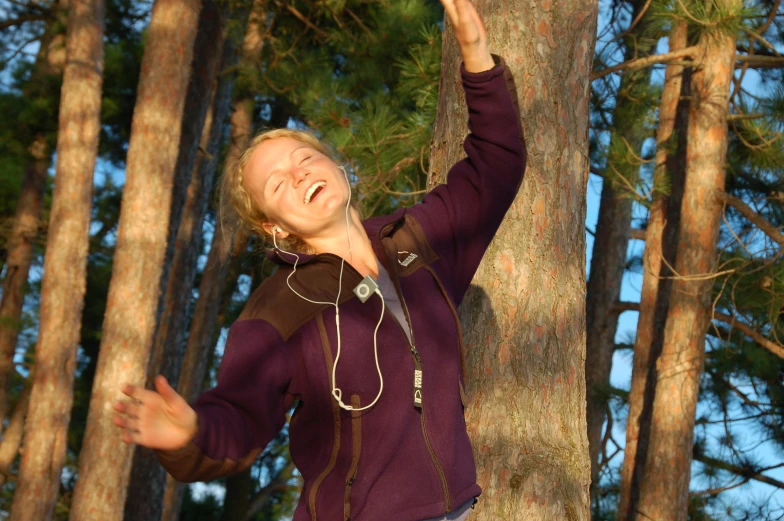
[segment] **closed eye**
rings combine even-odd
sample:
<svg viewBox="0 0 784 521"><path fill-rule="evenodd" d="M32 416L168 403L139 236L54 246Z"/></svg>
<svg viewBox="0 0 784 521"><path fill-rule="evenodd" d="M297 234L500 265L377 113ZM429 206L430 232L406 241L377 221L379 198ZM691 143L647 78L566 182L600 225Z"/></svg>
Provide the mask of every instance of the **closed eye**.
<svg viewBox="0 0 784 521"><path fill-rule="evenodd" d="M273 193L276 193L282 184L283 184L282 181L280 182L276 185L274 190Z"/></svg>

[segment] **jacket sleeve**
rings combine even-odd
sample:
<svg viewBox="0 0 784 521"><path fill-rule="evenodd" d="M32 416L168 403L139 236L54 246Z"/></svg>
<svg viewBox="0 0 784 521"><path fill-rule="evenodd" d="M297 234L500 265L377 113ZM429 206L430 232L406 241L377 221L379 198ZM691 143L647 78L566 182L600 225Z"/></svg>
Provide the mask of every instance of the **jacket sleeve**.
<svg viewBox="0 0 784 521"><path fill-rule="evenodd" d="M294 399L287 392L293 369L290 352L277 330L266 321L258 319L236 321L230 329L219 371L217 386L203 393L192 405L198 416L198 433L190 443L181 449L168 451L157 450L156 454L160 462L170 475L180 482L206 481L239 472L249 467L285 423L285 414Z"/></svg>
<svg viewBox="0 0 784 521"><path fill-rule="evenodd" d="M450 271L455 305L460 303L485 252L513 201L523 178L527 158L516 91L511 73L502 58L494 55L495 67L482 73L468 73L461 64L461 72L469 116L468 127L470 131L463 144L467 157L452 166L445 183L436 187L423 198L422 202L409 209L408 213L418 221L430 245L447 264L444 268Z"/></svg>

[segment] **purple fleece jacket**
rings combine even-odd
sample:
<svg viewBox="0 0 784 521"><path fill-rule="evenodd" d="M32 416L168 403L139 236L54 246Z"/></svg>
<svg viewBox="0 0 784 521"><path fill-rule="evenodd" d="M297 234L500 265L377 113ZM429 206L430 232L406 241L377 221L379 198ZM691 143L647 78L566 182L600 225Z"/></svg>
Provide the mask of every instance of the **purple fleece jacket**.
<svg viewBox="0 0 784 521"><path fill-rule="evenodd" d="M293 257L275 249L270 255L280 267L251 295L239 320L231 326L215 389L206 390L193 404L199 418L199 434L185 447L175 451L157 451L160 462L179 481L204 481L246 469L284 425L286 411L298 400L290 425L290 449L292 458L305 483L293 520L417 521L446 514L481 493L464 418L462 339L456 311L489 244L518 191L525 167L526 155L514 82L503 60L496 56L496 67L483 73L461 72L469 113L469 133L464 144L467 157L452 167L446 183L429 192L420 204L363 222L378 257L393 281L410 325L411 343L392 313L386 312L377 336L379 362L384 381L383 393L375 406L363 412L341 410L331 395L331 372L337 344L334 306L309 304L292 293L284 280L291 273ZM373 400L380 389L373 351L373 332L382 309L380 298L374 295L364 304L351 292L363 277L346 262L340 304L341 353L335 379L345 402L360 408ZM301 255L291 286L314 301L335 302L341 260L332 254ZM418 361L422 371L420 404L415 404L415 368Z"/></svg>

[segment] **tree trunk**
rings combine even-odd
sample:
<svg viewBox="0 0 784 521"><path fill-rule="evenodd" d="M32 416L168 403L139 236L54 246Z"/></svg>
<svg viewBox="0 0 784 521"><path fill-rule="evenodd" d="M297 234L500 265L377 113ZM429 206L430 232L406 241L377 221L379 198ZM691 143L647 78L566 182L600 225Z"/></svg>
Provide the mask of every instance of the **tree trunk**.
<svg viewBox="0 0 784 521"><path fill-rule="evenodd" d="M645 430L642 454L647 450L647 436L650 424L650 414L643 420L643 411L647 402L649 414L655 387L655 364L661 351L662 333L665 326L671 279L659 279L663 275L671 275L670 271L662 262L664 257L672 267L675 263L681 197L682 198L685 161L685 141L688 104L680 100L683 88L688 89L688 82L684 82L685 67L678 64L669 64L666 69L660 104L654 177L655 192L648 222L643 260L644 269L634 353L631 387L628 400L629 408L626 426L626 440L621 478L621 494L617 521L626 521L632 495L638 487L632 485L641 431ZM684 23L675 21L668 37L670 53L687 47L687 28ZM668 185L672 187L669 194L662 190ZM641 468L638 478L643 476Z"/></svg>
<svg viewBox="0 0 784 521"><path fill-rule="evenodd" d="M112 404L122 397L121 389L124 384L144 385L154 333L172 201L172 186L180 141L181 124L199 12L202 4L197 0L157 0L154 4L145 48L128 152L125 184L99 357L91 396L87 425L79 461L79 476L73 496L70 519L75 521L116 520L122 517L132 460L132 447L124 444L111 420L113 413Z"/></svg>
<svg viewBox="0 0 784 521"><path fill-rule="evenodd" d="M250 498L252 482L251 467L242 472L228 477L226 481L226 491L223 504L223 511L221 515L220 521L235 521L244 520L250 504Z"/></svg>
<svg viewBox="0 0 784 521"><path fill-rule="evenodd" d="M214 348L213 333L224 287L226 282L232 248L224 235L220 222L216 220L212 243L199 289L199 297L195 307L177 386L178 392L188 401L194 400L202 390L202 384L206 374L208 354ZM225 163L230 165L249 144L255 103L242 97L235 101L230 123L230 140ZM263 39L259 37L266 15L266 0L256 0L249 18L242 46L243 61L254 59L262 51ZM167 475L166 480L162 521L177 521L183 498L184 486ZM237 51L232 44L225 53L226 69L234 66L238 57ZM234 242L234 254L238 255L246 249L248 237L235 237ZM212 149L207 149L213 158L217 157L222 134L218 132L211 139ZM226 91L220 91L229 99L233 90L233 79L227 76L225 80L231 82ZM216 168L215 159L204 161L206 168ZM226 116L224 111L220 121Z"/></svg>
<svg viewBox="0 0 784 521"><path fill-rule="evenodd" d="M60 100L55 187L48 231L41 296L39 334L36 349L36 363L25 431L25 446L10 518L14 521L51 520L60 487L60 478L66 455L68 428L73 400L73 386L77 350L80 340L82 312L84 301L94 174L99 140L103 74L104 0L70 0L67 34L67 55Z"/></svg>
<svg viewBox="0 0 784 521"><path fill-rule="evenodd" d="M478 468L478 481L484 491L473 517L478 520L588 520L590 465L585 417L585 245L584 222L588 160L589 84L596 31L597 3L592 1L535 3L507 0L474 2L485 22L494 52L504 55L516 79L528 149L528 168L522 189L483 260L461 307L467 350L468 424ZM440 96L431 156L431 171L443 175L462 155L461 145L466 132L467 113L458 74L459 48L450 33L444 39Z"/></svg>
<svg viewBox="0 0 784 521"><path fill-rule="evenodd" d="M13 360L20 330L25 291L41 216L48 169L51 161L51 148L53 137L43 123L31 136L21 189L10 233L5 261L5 271L0 299L0 426L7 415L9 383L14 367ZM24 95L34 98L46 98L57 95L50 86L54 83L51 77L61 75L64 67L64 35L58 32L59 23L67 7L67 2L61 0L53 5L54 19L48 22L42 37L29 83Z"/></svg>
<svg viewBox="0 0 784 521"><path fill-rule="evenodd" d="M25 420L29 405L31 386L30 380L28 380L19 396L11 414L0 445L0 487L2 487L11 475L10 468L19 451L22 441Z"/></svg>
<svg viewBox="0 0 784 521"><path fill-rule="evenodd" d="M608 393L619 313L615 305L620 298L631 228L632 197L625 183L635 186L641 164L632 154L641 155L641 148L649 133L641 120L647 116L647 104L644 99L649 88L650 67L640 71L624 74L621 78L613 116L613 129L611 133L607 163L604 172L600 204L586 297L586 376L588 436L591 464L591 494L593 499L598 486L602 434L608 408ZM626 39L625 61L650 55L655 49L655 39L639 37L648 29L644 18ZM631 19L636 19L645 3L636 0L632 5ZM620 155L615 153L618 148L625 151Z"/></svg>
<svg viewBox="0 0 784 521"><path fill-rule="evenodd" d="M38 236L39 224L46 183L47 173L51 157L51 152L46 135L38 134L28 150L29 154L24 174L23 182L10 236L6 261L6 271L0 299L0 423L7 415L9 387L14 366L14 359L21 322L25 291L35 243Z"/></svg>
<svg viewBox="0 0 784 521"><path fill-rule="evenodd" d="M172 209L169 226L169 244L167 249L172 255L161 306L148 369L146 386L153 389L153 379L159 373L163 374L175 388L181 360L181 348L183 329L192 290L197 258L201 248L202 225L211 187L214 168L208 173L197 167L197 153L200 143L206 149L211 130L211 118L207 117L215 95L215 84L222 52L225 13L209 0L205 0L199 18L198 31L194 46L192 69L181 126L182 130L172 198L173 204L180 194L185 195L185 203L179 213ZM144 521L161 519L166 474L152 450L138 445L135 450L124 516L125 521ZM186 185L184 172L190 173L190 182ZM176 237L171 232L173 226L176 230Z"/></svg>
<svg viewBox="0 0 784 521"><path fill-rule="evenodd" d="M659 519L678 521L687 520L695 417L700 375L703 367L705 335L710 318L711 292L714 280L710 275L715 267L717 243L723 205L717 194L724 188L727 141L727 120L730 84L734 70L736 40L734 35L719 33L704 33L699 42L699 67L693 72L688 125L686 175L679 230L678 250L675 270L678 275L673 282L661 356L657 363L657 379L652 413L650 439L645 460L645 475L640 484L639 501L630 507L634 520ZM717 4L724 9L737 12L739 2L727 0Z"/></svg>

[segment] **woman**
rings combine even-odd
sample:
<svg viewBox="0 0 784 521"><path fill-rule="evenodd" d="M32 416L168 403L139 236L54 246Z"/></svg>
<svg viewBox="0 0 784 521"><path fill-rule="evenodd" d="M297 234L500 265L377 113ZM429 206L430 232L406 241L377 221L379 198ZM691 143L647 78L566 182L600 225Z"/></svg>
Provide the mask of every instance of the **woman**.
<svg viewBox="0 0 784 521"><path fill-rule="evenodd" d="M526 157L513 81L502 59L489 54L484 27L469 0L442 0L459 42L463 60L461 72L468 105L470 134L464 144L468 157L452 167L446 184L436 188L414 207L363 221L350 205L350 186L344 170L333 162L319 142L309 134L280 129L257 136L235 166L225 172L221 200L251 230L270 237L275 246L269 255L280 267L250 297L239 320L231 327L215 388L205 392L190 406L158 375L155 392L127 385L122 391L133 399L115 404L124 442L151 446L168 472L180 481L204 481L247 469L284 424L286 411L299 399L290 423L290 452L305 485L293 520L384 520L465 519L480 490L463 415L464 400L461 338L456 310L484 253L515 196L523 174Z"/></svg>

